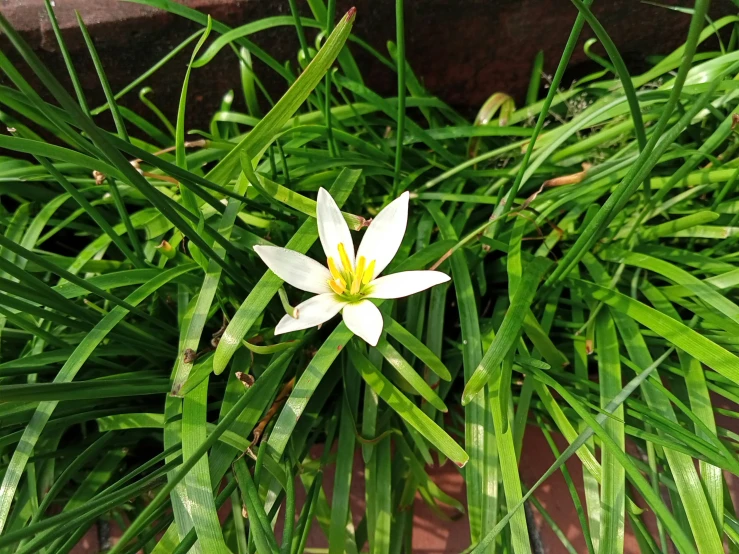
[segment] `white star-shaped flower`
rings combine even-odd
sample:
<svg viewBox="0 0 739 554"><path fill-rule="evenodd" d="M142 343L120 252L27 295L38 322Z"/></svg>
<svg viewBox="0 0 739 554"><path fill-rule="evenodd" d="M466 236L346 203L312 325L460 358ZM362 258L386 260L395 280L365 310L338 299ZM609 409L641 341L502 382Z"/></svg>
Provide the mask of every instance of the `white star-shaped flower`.
<svg viewBox="0 0 739 554"><path fill-rule="evenodd" d="M341 312L348 329L371 345L377 345L384 323L380 311L369 299L393 299L408 296L450 280L449 275L436 271L409 271L378 277L391 261L399 249L406 229L408 217L409 194L405 192L385 208L374 218L366 231L356 255L350 231L339 208L329 193L321 187L317 202L317 220L320 240L327 258L328 267L298 252L279 247L258 245L254 247L255 252L276 275L292 286L317 295L296 306L297 316L285 315L275 329L275 335L309 328L322 324Z"/></svg>

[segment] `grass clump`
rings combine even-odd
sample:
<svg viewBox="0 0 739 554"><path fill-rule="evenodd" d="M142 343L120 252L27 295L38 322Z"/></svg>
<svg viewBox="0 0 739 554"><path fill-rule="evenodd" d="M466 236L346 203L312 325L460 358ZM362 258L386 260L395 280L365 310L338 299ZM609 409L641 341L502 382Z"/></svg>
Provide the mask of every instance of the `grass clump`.
<svg viewBox="0 0 739 554"><path fill-rule="evenodd" d="M737 417L739 308L736 303L738 215L736 16L704 24L708 2L697 0L685 44L640 75L631 75L605 30L581 0L571 0L580 12L544 99L539 97L542 61L537 58L524 107L502 91L493 95L472 121L426 91L404 59L403 4L398 1L397 42L380 54L351 33L354 10L340 17L319 0L309 2L314 17L279 16L231 29L170 0L140 0L203 24L203 29L181 46L192 50L174 123L147 99L156 117L148 119L125 108L126 94L145 86L145 77L115 95L81 19L80 25L108 102L95 109L87 105L65 45L59 42L76 94L67 93L0 15L0 26L46 90L34 90L2 53L0 67L14 86L0 87L0 117L10 132L0 137L2 208L0 243L0 552L69 552L99 518L117 521L125 532L111 552L303 552L311 526L321 526L331 552L410 552L415 493L437 512L468 517L473 552L531 552L530 525L523 508L530 501L569 551L575 548L536 499L537 489L553 472L564 471L588 552L621 552L627 520L643 552L712 553L739 548L739 526L723 473L739 473L735 434L719 416ZM275 337L276 322L306 297L267 270L253 248L271 243L321 259L314 200L320 187L329 190L358 236L394 197L410 192L409 228L388 271L439 269L453 280L407 299L381 303L384 333L375 348L356 338L343 322ZM230 92L207 130L187 131L187 84L221 50L233 52L246 112L235 111ZM521 446L529 424L567 439L563 453L549 440L557 461L535 484L522 485L518 468L528 462ZM564 72L584 25L591 26L609 59L592 55L604 68L562 91ZM398 75L398 95L386 99L367 87L351 54L365 48ZM275 60L248 39L258 30L287 26L297 32L301 46L297 63ZM462 467L467 502L452 498L428 477L427 466L453 462ZM285 79L287 93L274 103L250 63L256 57ZM357 449L364 461L365 512L353 514L349 501ZM563 462L575 455L583 467L585 502L581 501ZM327 498L323 469L335 463L333 494ZM718 34L720 50L695 55L702 43ZM95 117L110 111L116 129L100 128ZM278 512L286 523L279 537L271 525ZM216 510L229 501L234 509L223 522ZM295 487L305 487L306 503L298 508ZM322 30L318 49L307 40ZM314 445L334 445L316 457ZM656 515L656 533L645 523Z"/></svg>

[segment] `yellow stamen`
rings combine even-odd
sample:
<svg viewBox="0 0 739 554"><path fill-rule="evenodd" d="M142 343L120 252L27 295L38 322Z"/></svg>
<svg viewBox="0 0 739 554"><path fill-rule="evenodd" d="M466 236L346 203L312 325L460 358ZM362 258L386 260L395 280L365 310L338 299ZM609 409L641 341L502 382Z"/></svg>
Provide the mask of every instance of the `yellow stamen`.
<svg viewBox="0 0 739 554"><path fill-rule="evenodd" d="M363 284L367 284L373 280L374 274L375 264L375 260L372 260L364 271L364 272L361 278Z"/></svg>
<svg viewBox="0 0 739 554"><path fill-rule="evenodd" d="M350 293L354 295L358 294L362 283L362 279L365 268L366 260L364 256L360 256L358 260L353 280L351 286Z"/></svg>
<svg viewBox="0 0 739 554"><path fill-rule="evenodd" d="M341 261L345 271L350 274L353 273L353 268L345 249L343 243L338 243L338 249Z"/></svg>
<svg viewBox="0 0 739 554"><path fill-rule="evenodd" d="M328 266L331 274L334 279L338 279L341 278L341 274L336 265L332 257L328 257L327 262L328 262Z"/></svg>
<svg viewBox="0 0 739 554"><path fill-rule="evenodd" d="M344 293L346 289L346 285L343 279L340 276L338 279L330 280L329 279L328 283L330 287L336 294L340 295Z"/></svg>

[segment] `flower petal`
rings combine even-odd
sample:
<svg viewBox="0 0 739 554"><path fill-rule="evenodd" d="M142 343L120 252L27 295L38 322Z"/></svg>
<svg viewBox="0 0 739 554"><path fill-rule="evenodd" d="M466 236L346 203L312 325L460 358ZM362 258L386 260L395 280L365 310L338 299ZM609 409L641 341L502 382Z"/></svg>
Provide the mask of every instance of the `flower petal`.
<svg viewBox="0 0 739 554"><path fill-rule="evenodd" d="M407 271L381 277L371 282L372 291L367 295L369 298L388 299L400 298L411 295L450 280L449 276L441 272L435 271Z"/></svg>
<svg viewBox="0 0 739 554"><path fill-rule="evenodd" d="M321 187L318 192L317 207L317 221L320 240L327 258L331 257L341 267L341 258L338 248L338 243L342 243L353 268L355 261L355 252L350 230L341 212L333 198L325 189Z"/></svg>
<svg viewBox="0 0 739 554"><path fill-rule="evenodd" d="M279 278L293 286L302 290L318 294L332 292L327 282L332 278L329 270L318 262L298 252L280 247L257 245L253 249L264 262Z"/></svg>
<svg viewBox="0 0 739 554"><path fill-rule="evenodd" d="M348 328L356 335L364 340L372 346L376 346L383 328L383 320L379 309L371 302L367 300L359 301L361 302L348 304L343 308L343 319Z"/></svg>
<svg viewBox="0 0 739 554"><path fill-rule="evenodd" d="M407 225L408 213L409 193L405 192L381 211L371 222L361 242L357 256L364 256L368 263L375 259L374 277L380 274L392 260L400 247Z"/></svg>
<svg viewBox="0 0 739 554"><path fill-rule="evenodd" d="M275 335L305 329L319 325L327 321L336 315L347 303L340 301L336 295L332 293L328 293L315 296L296 306L298 313L298 318L294 318L289 315L285 315L278 324L275 329Z"/></svg>

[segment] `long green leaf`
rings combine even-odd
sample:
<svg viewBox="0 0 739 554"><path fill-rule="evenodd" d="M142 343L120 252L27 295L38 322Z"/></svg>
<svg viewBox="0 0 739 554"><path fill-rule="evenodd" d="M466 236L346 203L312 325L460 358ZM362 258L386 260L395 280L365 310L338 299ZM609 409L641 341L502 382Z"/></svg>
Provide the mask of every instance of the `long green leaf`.
<svg viewBox="0 0 739 554"><path fill-rule="evenodd" d="M378 395L381 398L403 418L444 454L461 467L465 465L469 459L467 453L416 406L401 393L387 378L383 376L371 362L360 352L355 347L351 347L349 351L351 359L355 368Z"/></svg>
<svg viewBox="0 0 739 554"><path fill-rule="evenodd" d="M22 440L16 449L0 486L0 529L4 528L15 491L27 462L41 433L59 402L47 401L40 404L24 431ZM115 326L127 315L128 311L121 306L117 306L103 318L78 346L54 379L55 383L70 382L95 349ZM194 265L182 265L162 273L138 289L126 298L127 304L135 306L164 285L176 277L194 269Z"/></svg>
<svg viewBox="0 0 739 554"><path fill-rule="evenodd" d="M259 157L275 137L278 131L295 112L322 79L341 50L351 31L357 11L353 7L337 25L319 52L286 93L269 112L239 144L230 151L206 177L217 183L224 184L232 175L238 166L241 151L246 151L251 158Z"/></svg>

